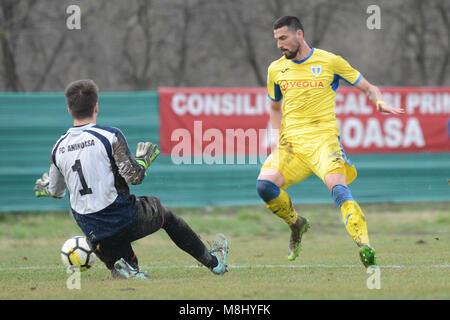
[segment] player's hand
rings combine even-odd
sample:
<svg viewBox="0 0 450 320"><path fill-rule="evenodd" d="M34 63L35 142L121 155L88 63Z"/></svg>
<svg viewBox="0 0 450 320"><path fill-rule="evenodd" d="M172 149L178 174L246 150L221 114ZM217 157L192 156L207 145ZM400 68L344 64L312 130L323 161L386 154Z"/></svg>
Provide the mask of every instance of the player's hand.
<svg viewBox="0 0 450 320"><path fill-rule="evenodd" d="M377 103L377 111L379 112L391 114L397 115L395 114L404 114L405 112L406 111L402 108L394 108L382 101L381 101Z"/></svg>
<svg viewBox="0 0 450 320"><path fill-rule="evenodd" d="M139 142L137 146L136 155L136 161L143 166L147 170L148 168L160 153L160 150L159 150L157 145L150 142Z"/></svg>
<svg viewBox="0 0 450 320"><path fill-rule="evenodd" d="M42 176L42 178L36 180L34 189L36 197L51 197L51 196L48 190L49 183L50 181L48 173L44 173Z"/></svg>

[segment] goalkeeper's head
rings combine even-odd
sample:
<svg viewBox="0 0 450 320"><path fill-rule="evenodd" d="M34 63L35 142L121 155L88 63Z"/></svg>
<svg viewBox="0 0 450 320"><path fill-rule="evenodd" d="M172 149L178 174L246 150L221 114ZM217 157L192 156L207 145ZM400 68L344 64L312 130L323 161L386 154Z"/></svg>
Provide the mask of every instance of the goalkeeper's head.
<svg viewBox="0 0 450 320"><path fill-rule="evenodd" d="M78 80L71 83L67 86L65 90L65 94L69 112L74 120L80 120L89 119L97 115L98 111L98 87L93 80Z"/></svg>

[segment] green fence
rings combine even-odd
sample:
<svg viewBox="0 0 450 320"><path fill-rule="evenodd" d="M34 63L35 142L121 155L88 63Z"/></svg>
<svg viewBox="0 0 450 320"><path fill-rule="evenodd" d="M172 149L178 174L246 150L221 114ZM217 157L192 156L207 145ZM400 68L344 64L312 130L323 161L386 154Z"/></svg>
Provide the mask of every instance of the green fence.
<svg viewBox="0 0 450 320"><path fill-rule="evenodd" d="M0 94L0 211L28 211L69 210L68 196L61 200L34 197L33 187L35 181L43 172L48 171L50 152L55 141L72 125L63 94ZM140 186L131 186L131 191L137 195L156 195L169 207L236 205L263 205L256 192L255 183L261 164L221 165L174 165L169 156L160 156L152 166L146 179ZM351 185L353 195L358 202L404 202L427 201L450 201L450 153L430 154L350 155L358 170L358 178ZM159 143L158 93L154 92L135 92L133 93L104 93L100 95L98 124L119 127L125 135L133 153L138 141L147 140ZM303 182L288 188L294 203L332 203L329 193L321 181L317 177L313 176Z"/></svg>

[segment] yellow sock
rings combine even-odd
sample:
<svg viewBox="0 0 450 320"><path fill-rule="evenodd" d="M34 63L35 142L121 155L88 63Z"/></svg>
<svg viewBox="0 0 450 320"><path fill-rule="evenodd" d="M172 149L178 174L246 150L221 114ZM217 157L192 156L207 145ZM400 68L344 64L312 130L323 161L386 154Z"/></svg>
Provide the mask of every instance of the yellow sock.
<svg viewBox="0 0 450 320"><path fill-rule="evenodd" d="M341 210L343 219L347 230L350 235L358 246L369 245L369 239L366 221L365 220L364 214L359 206L355 201L351 200L346 200L341 206Z"/></svg>
<svg viewBox="0 0 450 320"><path fill-rule="evenodd" d="M280 193L278 197L267 202L266 203L266 207L279 217L285 221L289 225L294 224L297 219L298 215L292 205L291 200L288 194L282 189L280 189Z"/></svg>

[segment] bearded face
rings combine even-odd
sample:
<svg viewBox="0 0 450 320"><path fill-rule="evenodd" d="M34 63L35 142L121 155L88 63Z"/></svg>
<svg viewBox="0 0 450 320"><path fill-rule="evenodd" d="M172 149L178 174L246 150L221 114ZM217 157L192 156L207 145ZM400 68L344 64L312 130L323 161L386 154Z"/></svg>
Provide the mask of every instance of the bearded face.
<svg viewBox="0 0 450 320"><path fill-rule="evenodd" d="M287 59L294 59L300 51L300 44L298 44L296 48L294 50L290 50L286 48L280 48L281 52L284 54Z"/></svg>
<svg viewBox="0 0 450 320"><path fill-rule="evenodd" d="M300 40L297 34L290 29L286 26L274 30L274 37L277 42L277 46L287 59L294 59L300 52Z"/></svg>

